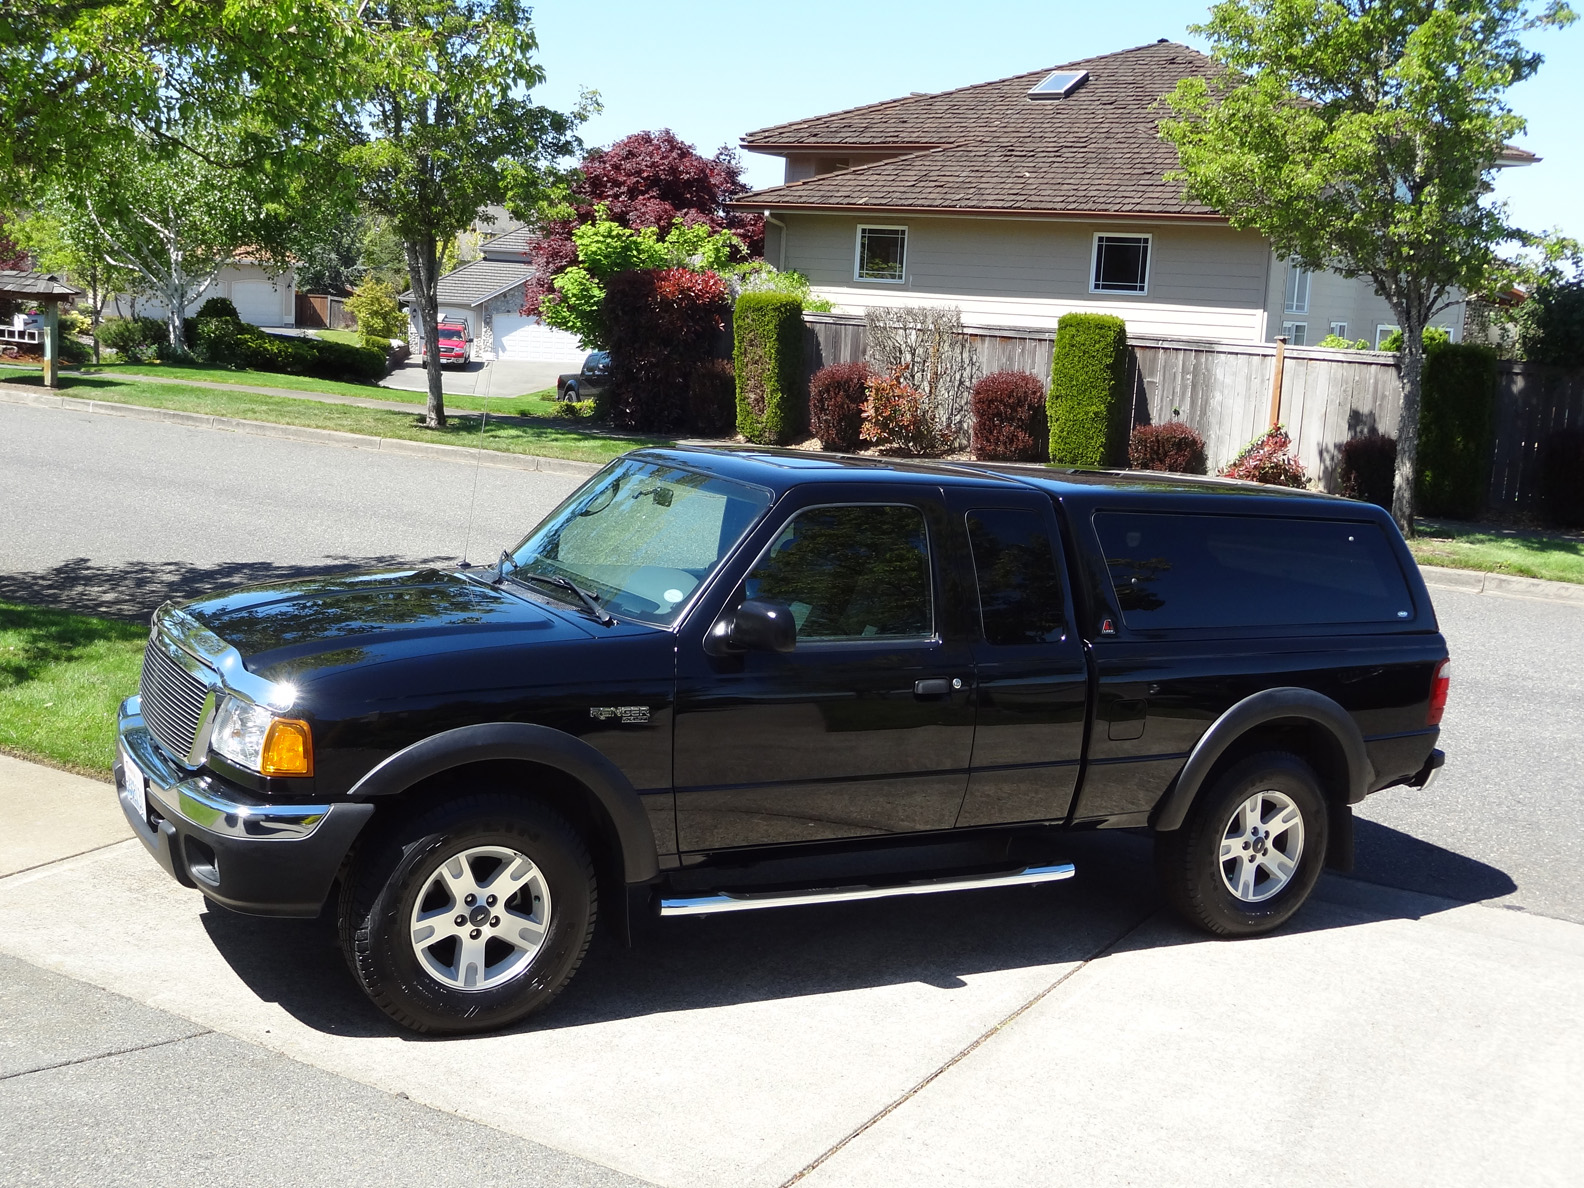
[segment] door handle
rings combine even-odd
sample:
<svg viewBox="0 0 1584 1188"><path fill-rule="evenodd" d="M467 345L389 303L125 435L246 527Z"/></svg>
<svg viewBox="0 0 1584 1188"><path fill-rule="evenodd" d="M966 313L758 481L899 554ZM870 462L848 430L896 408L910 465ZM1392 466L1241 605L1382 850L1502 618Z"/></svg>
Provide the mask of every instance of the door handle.
<svg viewBox="0 0 1584 1188"><path fill-rule="evenodd" d="M917 680L913 689L916 697L947 697L954 687L961 688L962 683L960 679L954 681L943 678Z"/></svg>

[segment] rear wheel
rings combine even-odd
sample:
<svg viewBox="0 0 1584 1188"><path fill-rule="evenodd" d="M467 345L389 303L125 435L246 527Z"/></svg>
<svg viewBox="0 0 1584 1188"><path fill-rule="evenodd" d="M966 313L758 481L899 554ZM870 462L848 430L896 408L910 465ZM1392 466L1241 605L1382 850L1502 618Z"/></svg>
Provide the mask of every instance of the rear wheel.
<svg viewBox="0 0 1584 1188"><path fill-rule="evenodd" d="M1157 866L1168 900L1187 921L1219 936L1249 936L1269 932L1288 920L1306 901L1322 869L1328 840L1328 814L1319 779L1305 761L1285 752L1265 752L1240 761L1200 795L1181 829L1156 838Z"/></svg>
<svg viewBox="0 0 1584 1188"><path fill-rule="evenodd" d="M510 1025L544 1006L566 985L586 953L596 917L595 878L587 847L569 824L544 806L503 795L477 795L435 808L375 843L355 861L341 896L340 936L347 959L367 995L399 1024L414 1031L444 1034L482 1031Z"/></svg>
<svg viewBox="0 0 1584 1188"><path fill-rule="evenodd" d="M564 389L563 400L567 402L577 402L580 398L579 387L576 381L571 381L566 384Z"/></svg>

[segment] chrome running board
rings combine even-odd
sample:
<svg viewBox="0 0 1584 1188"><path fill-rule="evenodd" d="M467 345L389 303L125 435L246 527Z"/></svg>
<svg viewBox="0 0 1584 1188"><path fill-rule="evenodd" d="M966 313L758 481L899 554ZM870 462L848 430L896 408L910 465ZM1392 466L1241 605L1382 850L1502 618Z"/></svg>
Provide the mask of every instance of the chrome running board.
<svg viewBox="0 0 1584 1188"><path fill-rule="evenodd" d="M660 915L665 916L690 916L770 908L930 894L997 887L1040 884L1072 878L1076 870L1071 863L1022 868L1016 871L983 876L955 877L878 887L849 887L821 890L757 893L718 893L695 897L661 899Z"/></svg>

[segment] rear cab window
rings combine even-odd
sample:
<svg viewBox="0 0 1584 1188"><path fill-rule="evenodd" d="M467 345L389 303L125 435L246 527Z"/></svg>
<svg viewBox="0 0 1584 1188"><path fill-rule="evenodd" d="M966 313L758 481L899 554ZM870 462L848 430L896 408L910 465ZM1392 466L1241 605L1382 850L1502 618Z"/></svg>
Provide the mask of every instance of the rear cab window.
<svg viewBox="0 0 1584 1188"><path fill-rule="evenodd" d="M988 508L968 511L966 521L976 580L983 637L990 645L1009 646L1057 642L1065 636L1066 625L1062 580L1044 515L1030 509Z"/></svg>
<svg viewBox="0 0 1584 1188"><path fill-rule="evenodd" d="M1271 629L1295 629L1361 625L1401 625L1413 620L1416 607L1394 549L1380 526L1370 522L1285 516L1137 511L1096 511L1093 518L1118 608L1129 631Z"/></svg>

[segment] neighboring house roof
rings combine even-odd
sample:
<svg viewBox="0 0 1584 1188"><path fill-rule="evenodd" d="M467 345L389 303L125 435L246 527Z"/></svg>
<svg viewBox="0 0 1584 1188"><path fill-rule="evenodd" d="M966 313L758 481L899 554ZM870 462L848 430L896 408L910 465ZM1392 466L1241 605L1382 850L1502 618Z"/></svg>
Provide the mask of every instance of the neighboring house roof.
<svg viewBox="0 0 1584 1188"><path fill-rule="evenodd" d="M527 227L521 227L497 236L482 243L479 250L485 258L506 259L525 259L540 237Z"/></svg>
<svg viewBox="0 0 1584 1188"><path fill-rule="evenodd" d="M440 304L477 306L517 285L521 285L532 276L534 268L526 262L499 260L485 258L468 263L439 278L437 289ZM413 291L408 290L398 299L405 304L415 300Z"/></svg>
<svg viewBox="0 0 1584 1188"><path fill-rule="evenodd" d="M783 152L830 150L904 151L902 156L744 195L735 205L745 208L799 209L862 208L919 211L1142 215L1220 220L1214 209L1184 199L1182 183L1162 177L1179 165L1175 148L1158 136L1159 100L1184 76L1213 74L1218 69L1209 58L1188 46L1163 41L941 93L916 95L758 130L741 139L745 150ZM1088 79L1062 98L1029 99L1028 91L1054 71L1089 71Z"/></svg>

